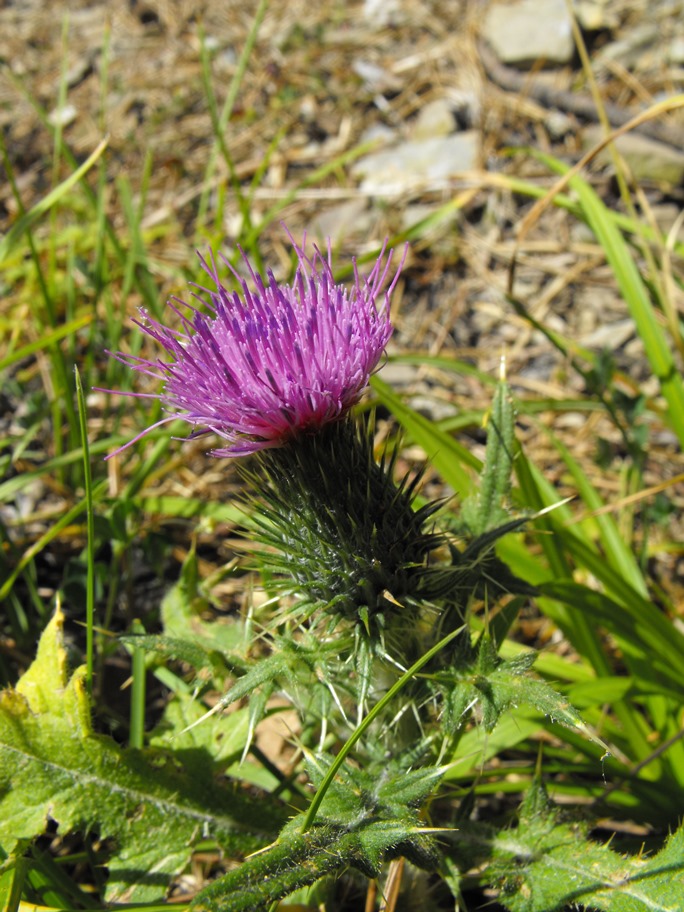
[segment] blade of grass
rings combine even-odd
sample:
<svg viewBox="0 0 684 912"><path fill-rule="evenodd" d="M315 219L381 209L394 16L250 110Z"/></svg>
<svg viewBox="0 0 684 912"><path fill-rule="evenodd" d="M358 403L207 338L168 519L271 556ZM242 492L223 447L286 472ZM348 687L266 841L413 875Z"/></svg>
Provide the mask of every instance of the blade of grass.
<svg viewBox="0 0 684 912"><path fill-rule="evenodd" d="M381 403L387 407L411 436L413 440L421 446L436 469L444 480L463 499L474 490L475 479L467 469L481 470L481 462L462 445L438 428L433 422L416 412L404 403L400 396L395 393L392 388L376 375L371 380L371 386Z"/></svg>
<svg viewBox="0 0 684 912"><path fill-rule="evenodd" d="M669 407L663 415L663 420L669 423L684 449L684 383L681 375L675 364L673 355L646 286L637 267L632 253L610 212L593 188L582 177L576 176L570 179L570 187L576 192L586 221L604 250L608 262L612 269L622 296L628 307L642 341L653 373L658 379L660 387ZM541 160L557 173L567 173L566 166L549 156L540 155Z"/></svg>
<svg viewBox="0 0 684 912"><path fill-rule="evenodd" d="M26 550L0 589L0 601L7 597L18 577L34 558L39 553L67 527L78 518L87 507L86 501L82 500L76 504L61 517L54 525ZM94 487L92 494L94 501L104 494L108 482L104 480Z"/></svg>
<svg viewBox="0 0 684 912"><path fill-rule="evenodd" d="M34 206L18 219L12 227L0 241L0 267L20 241L22 237L33 225L65 196L83 177L98 160L107 147L108 139L104 138L98 145L85 162Z"/></svg>
<svg viewBox="0 0 684 912"><path fill-rule="evenodd" d="M609 677L612 673L612 665L606 654L599 632L586 613L568 611L565 602L550 596L539 600L540 607L563 631L580 654L589 661L598 677ZM536 526L541 529L540 543L551 569L551 580L571 579L573 574L570 558L572 553L567 547L567 538L575 538L570 530L560 524L569 517L568 507L561 506L556 510L536 521ZM557 502L557 493L520 449L514 464L524 504L527 508L538 511ZM639 758L644 756L648 750L647 733L644 723L633 706L627 701L616 703L614 709L626 731L634 754ZM544 595L544 581L535 581ZM559 527L565 530L565 537L557 534ZM597 562L606 562L596 553ZM593 550L585 545L587 551Z"/></svg>
<svg viewBox="0 0 684 912"><path fill-rule="evenodd" d="M17 912L20 908L28 862L25 858L17 858L11 867L3 865L3 870L0 874L0 907L7 912ZM0 852L0 861L5 862L7 856L4 852Z"/></svg>
<svg viewBox="0 0 684 912"><path fill-rule="evenodd" d="M65 868L63 862L68 862L68 856L58 860L37 845L33 845L30 850L33 860L28 879L33 889L37 891L43 904L66 912L72 910L96 908L99 904L92 896L82 890Z"/></svg>
<svg viewBox="0 0 684 912"><path fill-rule="evenodd" d="M414 354L396 354L389 357L390 363L415 365L419 367L430 367L455 373L475 377L484 384L495 387L498 379L490 373L481 370L469 362L445 356L438 356L420 353Z"/></svg>
<svg viewBox="0 0 684 912"><path fill-rule="evenodd" d="M666 687L684 692L684 637L652 603L642 598L610 568L602 573L604 577L613 578L615 589L621 590L622 598L618 599L566 579L549 580L538 587L544 595L564 602L591 619L594 625L600 623L619 639L626 662L637 676L655 681L662 680ZM583 562L593 572L600 566L602 558L593 556L586 548Z"/></svg>
<svg viewBox="0 0 684 912"><path fill-rule="evenodd" d="M145 650L139 646L133 646L132 651L132 680L131 693L129 747L136 749L142 749L144 744L145 695L146 691L146 673ZM134 619L131 629L133 634L145 634L145 629L139 620Z"/></svg>
<svg viewBox="0 0 684 912"><path fill-rule="evenodd" d="M146 198L146 193L153 164L152 155L148 152L145 157L138 203L135 207L129 181L124 174L116 182L126 223L130 244L124 264L124 280L121 292L122 301L126 300L134 287L139 290L145 289L145 301L155 301L150 309L155 319L160 319L162 306L159 300L158 290L149 269L146 244L142 235L141 226ZM117 332L120 334L120 325ZM124 319L122 313L120 320Z"/></svg>
<svg viewBox="0 0 684 912"><path fill-rule="evenodd" d="M612 516L602 512L605 504L581 467L561 440L547 428L541 428L556 448L575 481L583 501L592 514L592 519L597 525L600 532L602 548L608 560L615 570L644 598L648 597L648 589L642 573L635 558L633 551L623 539Z"/></svg>
<svg viewBox="0 0 684 912"><path fill-rule="evenodd" d="M60 148L62 140L63 126L62 114L66 106L68 84L67 80L68 68L68 49L69 15L68 10L63 16L62 20L60 77L58 87L58 95L56 109L56 116L53 120L55 128L53 138L52 172L51 181L53 186L57 186L61 162ZM48 273L50 277L50 284L53 288L56 269L56 252L57 240L59 233L56 229L57 206L53 206L50 211L50 219L48 236L49 252L49 262Z"/></svg>
<svg viewBox="0 0 684 912"><path fill-rule="evenodd" d="M168 435L164 435L155 441L154 445L149 453L137 469L128 480L126 485L120 496L125 503L134 497L145 483L149 475L156 470L158 470L162 459L168 452L171 439Z"/></svg>
<svg viewBox="0 0 684 912"><path fill-rule="evenodd" d="M512 175L488 173L479 175L481 188L504 189L512 193L541 201L549 197L549 189ZM629 234L640 235L647 240L662 246L664 242L662 232L655 232L651 226L643 226L643 231L627 214L610 210L610 217L617 228ZM582 219L582 209L575 199L566 195L557 189L552 195L552 204ZM538 157L543 154L533 147L517 147L506 150L502 150L502 154ZM675 251L678 256L684 256L684 242L675 241Z"/></svg>
<svg viewBox="0 0 684 912"><path fill-rule="evenodd" d="M86 546L87 564L86 591L86 686L89 694L92 694L93 674L93 653L95 620L94 615L95 589L95 537L92 477L89 447L86 403L78 367L74 365L74 371L77 395L81 441L83 452L83 458L87 525L87 542Z"/></svg>
<svg viewBox="0 0 684 912"><path fill-rule="evenodd" d="M73 335L92 322L93 318L92 314L85 314L70 321L50 331L38 339L0 358L0 371L12 366L39 351L45 350L64 338Z"/></svg>
<svg viewBox="0 0 684 912"><path fill-rule="evenodd" d="M201 517L232 525L244 522L245 516L245 511L235 504L221 503L194 498L166 495L160 496L132 496L131 501L147 515L160 515L188 519L192 519Z"/></svg>
<svg viewBox="0 0 684 912"><path fill-rule="evenodd" d="M536 223L543 212L566 187L570 185L571 180L577 175L606 147L619 137L635 129L641 124L684 106L684 94L668 97L653 104L648 108L639 112L626 123L612 131L593 147L578 161L571 168L557 161L562 171L562 176L526 214L518 227L518 235L516 245L517 250L531 228ZM509 273L509 287L512 280L516 256L514 252ZM538 153L532 149L527 149L528 153L544 157L544 153Z"/></svg>
<svg viewBox="0 0 684 912"><path fill-rule="evenodd" d="M95 196L95 224L96 228L93 272L95 288L94 303L95 307L103 289L107 284L105 247L106 235L105 229L106 213L106 186L108 177L105 159L101 159L98 164L97 175L97 186ZM98 125L102 135L106 134L106 130L109 92L109 71L111 40L111 27L109 22L105 22L99 59L100 85Z"/></svg>
<svg viewBox="0 0 684 912"><path fill-rule="evenodd" d="M249 232L252 226L250 205L243 192L226 138L227 127L241 81L244 75L266 4L262 3L261 7L258 11L244 47L222 111L219 116L211 79L210 58L204 34L200 35L200 48L203 88L209 111L214 139L214 143L205 172L205 179L199 205L198 225L204 224L209 197L208 191L211 186L216 157L219 151L227 168L231 187L242 218L242 232ZM254 260L257 271L262 273L263 265L257 247L250 252L257 255Z"/></svg>
<svg viewBox="0 0 684 912"><path fill-rule="evenodd" d="M60 154L75 173L80 172L77 180L81 191L97 218L102 202L102 196L97 194L82 177L85 172L92 164L89 160L79 167L77 158L62 137L60 144ZM21 80L10 69L4 72L17 90L33 108L40 122L45 129L54 135L55 129L44 107L25 88ZM113 254L120 265L124 268L126 261L126 251L118 238L112 220L105 216L103 222L104 235L110 244ZM136 285L145 305L151 312L155 312L158 306L156 290L151 295L149 286L145 284ZM106 137L92 156L101 155L108 141ZM73 184L73 175L68 179ZM0 134L0 147L2 144L2 138ZM2 249L2 242L0 242L0 252ZM0 256L0 266L2 263L2 256Z"/></svg>
<svg viewBox="0 0 684 912"><path fill-rule="evenodd" d="M39 468L22 472L0 484L0 503L10 501L21 491L36 479L41 478L60 468L82 462L83 458L83 448L79 447L58 457L54 457L41 464ZM130 437L123 435L118 435L95 442L90 447L91 455L99 455L117 448L127 441Z"/></svg>
<svg viewBox="0 0 684 912"><path fill-rule="evenodd" d="M36 334L42 337L47 327L56 328L59 321L54 299L54 284L45 273L46 268L32 233L31 213L36 212L42 203L37 204L29 213L25 211L19 190L14 179L13 169L5 147L4 139L0 136L0 147L11 188L21 214L20 219L0 243L0 266L3 261L2 247L17 227L23 223L40 294L32 299L31 313L36 325ZM54 454L59 456L64 449L63 428L67 437L74 435L78 422L70 390L69 372L65 355L59 346L53 345L50 350L51 368L51 382L45 385L51 416ZM53 260L54 240L52 231L49 235L47 252L49 264ZM42 202L51 198L53 208L59 196L48 195ZM17 243L22 235L17 235ZM43 308L39 307L42 298Z"/></svg>
<svg viewBox="0 0 684 912"><path fill-rule="evenodd" d="M654 299L661 301L663 312L667 312L667 297L654 252L646 239L645 230L646 219L651 217L651 224L657 229L657 223L653 217L645 195L637 183L630 192L631 172L625 161L620 154L616 143L610 142L607 149L612 159L621 199L625 209L637 229L635 240L646 265ZM588 83L603 129L604 136L609 137L612 132L610 120L604 106L602 94L592 68L589 53L580 27L576 17L573 13L570 0L565 0L570 13L573 36L582 64L582 68ZM677 325L671 325L669 330L680 347L683 341ZM633 195L641 202L641 216L637 213L636 204ZM660 258L664 254L664 245L660 244ZM684 102L684 98L680 98L680 104Z"/></svg>
<svg viewBox="0 0 684 912"><path fill-rule="evenodd" d="M409 354L395 354L389 357L389 362L393 364L406 364L473 377L485 385L495 387L497 382L496 377L468 362L446 356L408 353ZM568 398L537 397L533 399L524 399L516 398L516 406L519 413L532 414L540 412L551 412L584 411L588 412L603 411L603 404L586 397ZM450 428L450 419L440 420L440 427L446 430ZM594 355L587 350L581 350L584 355L593 361ZM561 349L565 357L570 357L569 348L565 346Z"/></svg>

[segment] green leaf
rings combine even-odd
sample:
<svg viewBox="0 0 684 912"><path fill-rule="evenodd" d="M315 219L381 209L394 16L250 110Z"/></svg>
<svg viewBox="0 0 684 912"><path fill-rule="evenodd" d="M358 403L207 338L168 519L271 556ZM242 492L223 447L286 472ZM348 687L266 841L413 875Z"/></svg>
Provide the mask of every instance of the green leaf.
<svg viewBox="0 0 684 912"><path fill-rule="evenodd" d="M267 912L272 903L327 875L340 873L351 867L370 877L378 877L383 862L402 855L420 867L434 870L439 860L434 843L422 824L419 807L441 778L443 769L433 767L410 771L391 770L391 762L364 772L347 766L329 789L321 806L321 815L314 826L302 832L304 815L296 817L287 824L274 844L263 852L253 855L239 867L202 890L190 908L193 912ZM323 774L325 762L330 769L330 758L319 758L319 769L313 771L317 780Z"/></svg>
<svg viewBox="0 0 684 912"><path fill-rule="evenodd" d="M468 668L461 670L457 665L440 679L445 698L445 723L448 728L457 728L462 725L471 709L481 721L486 732L492 732L503 714L512 707L528 706L547 716L552 721L578 731L607 750L606 745L589 729L580 715L569 703L566 697L554 690L548 683L533 676L530 671L536 655L531 652L524 652L510 660L503 660L498 656L494 644L484 635L480 641L476 659Z"/></svg>
<svg viewBox="0 0 684 912"><path fill-rule="evenodd" d="M84 828L96 831L111 847L107 901L144 901L163 896L171 877L179 874L189 861L196 842L213 838L227 855L240 855L261 847L283 822L276 812L266 813L264 806L241 792L215 781L214 761L206 750L124 750L113 739L93 733L83 667L69 677L63 638L63 616L59 609L41 637L37 658L15 688L0 693L0 848L8 855L44 831L48 818L57 822L61 833Z"/></svg>
<svg viewBox="0 0 684 912"><path fill-rule="evenodd" d="M161 604L161 618L163 623L165 639L169 641L185 640L195 655L195 659L186 659L198 670L209 664L206 657L211 656L214 664L218 658L217 651L226 652L237 648L244 643L245 635L243 625L233 617L226 623L208 622L203 619L210 603L205 590L209 587L201 582L194 544L183 563L178 581L165 595ZM180 658L184 657L182 651L176 652ZM201 652L206 656L202 663Z"/></svg>
<svg viewBox="0 0 684 912"><path fill-rule="evenodd" d="M478 491L466 499L462 506L462 518L472 535L477 536L505 522L509 517L503 505L510 492L514 447L515 414L508 386L502 379L497 386L488 420L486 453Z"/></svg>
<svg viewBox="0 0 684 912"><path fill-rule="evenodd" d="M642 341L653 373L658 380L669 408L663 412L663 419L668 422L679 439L680 445L684 445L684 382L675 361L671 343L662 327L659 313L654 305L646 283L640 274L633 252L616 223L613 213L602 201L594 189L577 174L570 181L570 186L577 195L585 220L594 233L613 271L621 293L628 307ZM567 166L549 156L539 154L540 158L551 168L560 173L567 171Z"/></svg>
<svg viewBox="0 0 684 912"><path fill-rule="evenodd" d="M534 785L522 809L518 828L499 833L493 841L493 874L498 870L501 876L501 901L510 912L557 912L578 906L609 912L681 912L684 893L684 829L674 833L660 852L651 858L621 855L608 846L588 840L580 824L563 821L554 807L550 806L542 789Z"/></svg>

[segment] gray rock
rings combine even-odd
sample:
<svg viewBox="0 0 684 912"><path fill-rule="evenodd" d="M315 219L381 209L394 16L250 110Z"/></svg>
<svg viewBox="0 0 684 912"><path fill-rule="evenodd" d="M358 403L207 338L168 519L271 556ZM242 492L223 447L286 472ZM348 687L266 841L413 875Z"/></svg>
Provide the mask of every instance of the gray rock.
<svg viewBox="0 0 684 912"><path fill-rule="evenodd" d="M456 416L460 412L455 404L427 395L419 395L410 397L408 404L412 409L430 420L435 422Z"/></svg>
<svg viewBox="0 0 684 912"><path fill-rule="evenodd" d="M372 92L380 92L399 91L402 86L401 80L393 74L385 67L380 66L372 61L361 58L357 58L352 62L351 67L354 73L360 77L364 82L367 89Z"/></svg>
<svg viewBox="0 0 684 912"><path fill-rule="evenodd" d="M374 28L379 29L398 24L405 17L400 0L364 0L363 9L363 16L366 22Z"/></svg>
<svg viewBox="0 0 684 912"><path fill-rule="evenodd" d="M77 108L72 104L68 103L61 107L54 108L48 116L49 123L54 126L68 126L76 120L78 113Z"/></svg>
<svg viewBox="0 0 684 912"><path fill-rule="evenodd" d="M615 142L618 151L627 164L636 180L649 180L677 186L684 181L684 152L653 139L634 133L629 133L619 137ZM585 148L591 148L603 138L602 128L598 126L590 126L585 129L583 136L583 144ZM598 163L611 164L612 158L609 149L605 149L597 157Z"/></svg>
<svg viewBox="0 0 684 912"><path fill-rule="evenodd" d="M628 318L605 324L601 324L591 332L580 339L581 344L587 348L615 351L622 347L635 333L634 320Z"/></svg>
<svg viewBox="0 0 684 912"><path fill-rule="evenodd" d="M387 383L394 388L403 388L411 386L418 378L420 371L416 365L400 362L390 361L382 367L382 379ZM394 348L390 343L390 349Z"/></svg>
<svg viewBox="0 0 684 912"><path fill-rule="evenodd" d="M372 222L376 217L367 206L367 198L360 197L349 200L327 209L321 209L313 218L312 233L320 243L324 243L330 237L335 244L350 236L362 235L370 231Z"/></svg>
<svg viewBox="0 0 684 912"><path fill-rule="evenodd" d="M579 23L585 31L613 30L618 28L620 23L619 11L616 4L609 0L579 0L573 7Z"/></svg>
<svg viewBox="0 0 684 912"><path fill-rule="evenodd" d="M352 168L352 175L362 179L361 188L364 192L374 195L395 195L419 188L440 188L447 179L460 172L472 170L478 165L480 136L478 131L467 131L446 136L420 140L407 141L395 146L361 158Z"/></svg>
<svg viewBox="0 0 684 912"><path fill-rule="evenodd" d="M382 123L376 123L369 126L362 134L360 138L360 143L373 143L381 146L388 145L397 141L399 135L397 131Z"/></svg>
<svg viewBox="0 0 684 912"><path fill-rule="evenodd" d="M565 0L522 0L516 3L510 4L495 2L488 9L483 28L483 35L503 63L515 65L528 65L540 59L552 64L565 64L573 58L574 50L571 22Z"/></svg>
<svg viewBox="0 0 684 912"><path fill-rule="evenodd" d="M451 107L445 98L440 98L432 101L421 108L412 130L412 139L419 140L449 135L454 132L455 124L453 113Z"/></svg>
<svg viewBox="0 0 684 912"><path fill-rule="evenodd" d="M661 37L658 24L654 22L643 22L629 29L617 40L608 43L594 58L597 69L601 69L612 62L617 62L627 69L636 69L640 66L647 51L661 47Z"/></svg>
<svg viewBox="0 0 684 912"><path fill-rule="evenodd" d="M679 66L684 66L684 35L682 35L674 38L670 44L668 52L666 56L670 63Z"/></svg>

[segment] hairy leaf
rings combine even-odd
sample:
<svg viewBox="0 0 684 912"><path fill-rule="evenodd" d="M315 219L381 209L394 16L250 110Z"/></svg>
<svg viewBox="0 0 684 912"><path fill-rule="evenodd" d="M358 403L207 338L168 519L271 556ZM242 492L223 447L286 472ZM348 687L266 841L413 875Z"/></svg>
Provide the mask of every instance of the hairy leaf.
<svg viewBox="0 0 684 912"><path fill-rule="evenodd" d="M495 842L495 867L505 871L502 900L511 912L560 912L572 904L598 909L602 912L680 912L684 895L684 831L680 829L657 855L650 858L620 854L608 846L587 839L581 824L563 822L556 810L545 801L543 790L534 787L523 808L517 831L501 834Z"/></svg>
<svg viewBox="0 0 684 912"><path fill-rule="evenodd" d="M484 635L479 642L476 655L472 655L465 666L455 662L452 669L441 674L438 680L445 697L445 725L449 728L459 728L471 711L480 719L486 731L492 731L503 714L512 707L529 706L569 728L576 729L606 749L606 745L589 729L578 712L568 703L567 699L544 681L533 676L530 671L535 658L532 652L522 653L513 659L503 660L498 656L495 645Z"/></svg>
<svg viewBox="0 0 684 912"><path fill-rule="evenodd" d="M507 383L502 379L497 386L489 415L485 461L480 478L479 490L467 498L463 503L461 517L473 536L477 536L506 522L509 518L504 503L510 492L514 447L515 413Z"/></svg>
<svg viewBox="0 0 684 912"><path fill-rule="evenodd" d="M442 775L442 769L434 767L411 771L401 771L390 762L383 769L375 768L363 771L350 767L345 768L326 795L316 825L303 832L304 814L296 817L286 825L275 843L263 852L253 855L239 867L201 891L192 907L192 912L266 912L274 902L304 886L311 885L324 876L340 874L351 866L369 877L377 877L384 861L403 855L421 868L434 869L440 861L435 844L423 827L418 809ZM310 760L309 767L313 780L320 778L330 758L319 757L317 764Z"/></svg>
<svg viewBox="0 0 684 912"><path fill-rule="evenodd" d="M680 830L670 837L660 852L653 856L620 854L611 847L587 838L586 823L568 819L549 800L545 790L539 781L534 781L520 810L517 824L498 830L489 825L470 820L450 835L455 848L450 851L453 865L462 873L474 866L489 865L485 880L499 889L498 901L510 912L564 912L571 909L590 909L599 912L680 912L684 895L684 830Z"/></svg>
<svg viewBox="0 0 684 912"><path fill-rule="evenodd" d="M198 840L214 839L228 855L241 855L261 847L283 822L277 811L266 813L262 805L217 778L212 758L206 750L125 750L112 739L93 733L82 667L69 678L62 632L63 615L58 611L41 637L37 658L15 687L0 694L0 849L8 855L44 831L48 818L56 822L61 832L79 829L95 832L110 845L108 901L143 901L162 896L172 876L182 872Z"/></svg>

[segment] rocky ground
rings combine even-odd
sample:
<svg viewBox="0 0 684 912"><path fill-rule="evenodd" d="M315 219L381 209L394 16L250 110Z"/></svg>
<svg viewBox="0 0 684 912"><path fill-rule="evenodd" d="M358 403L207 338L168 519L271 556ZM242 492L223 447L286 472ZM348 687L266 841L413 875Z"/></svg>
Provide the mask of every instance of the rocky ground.
<svg viewBox="0 0 684 912"><path fill-rule="evenodd" d="M487 3L476 0L370 0L364 2L270 0L224 131L236 175L244 183L253 180L252 219L257 222L276 205L283 207L263 238L262 255L270 265L288 264L278 220L319 240L331 236L343 255L368 251L382 239L428 220L412 248L397 304L393 351L417 351L458 357L495 376L503 352L515 394L556 399L584 391L567 358L509 304L506 290L538 322L585 349L610 351L629 383L656 393L633 324L611 281L604 258L590 233L567 212L549 206L521 235L520 226L532 202L512 189L512 176L549 188L555 179L529 154L509 154L510 147L530 147L573 164L602 135L595 92L611 125L618 126L653 103L681 92L684 81L684 3L667 0L584 0L574 5L575 26L565 0L525 0ZM227 97L258 10L255 1L149 0L142 2L22 2L0 8L0 124L25 208L46 194L53 178L53 141L36 108L36 101L82 160L107 133L110 217L125 235L120 183L127 180L136 196L145 181L144 228L161 297L180 290L179 271L188 262L199 209L229 188L221 234L228 246L239 233L241 216L232 198L224 157L206 171L215 149L201 63L204 45L219 110ZM677 236L684 192L684 112L681 108L622 137L620 150L639 180L648 219ZM409 394L414 405L436 419L487 403L489 390L473 377L390 363L382 376ZM551 419L609 499L616 493L595 463L597 437L615 438L603 420L570 412ZM682 471L682 459L665 432L645 474L653 485ZM554 455L532 424L521 420L520 433L550 477L563 488L564 479ZM601 153L586 168L602 198L619 205L610 157ZM30 288L4 288L4 318L30 310ZM18 216L17 203L7 182L0 186L0 228L6 230ZM591 62L596 85L587 80L573 26L579 30ZM58 88L63 76L68 91L61 105ZM133 296L123 304L133 314L138 303Z"/></svg>

